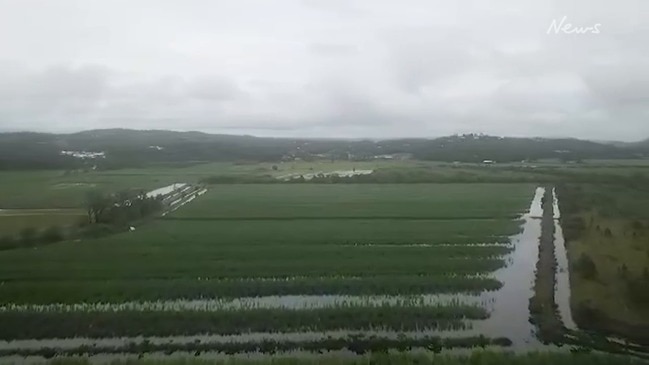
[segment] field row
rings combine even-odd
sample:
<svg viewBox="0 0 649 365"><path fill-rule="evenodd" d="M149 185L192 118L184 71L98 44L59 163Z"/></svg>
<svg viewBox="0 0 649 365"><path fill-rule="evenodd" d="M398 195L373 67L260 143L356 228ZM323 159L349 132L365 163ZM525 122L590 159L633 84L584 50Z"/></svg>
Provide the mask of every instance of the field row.
<svg viewBox="0 0 649 365"><path fill-rule="evenodd" d="M99 280L173 279L180 278L206 279L256 277L327 276L333 273L340 276L400 275L475 274L493 271L505 263L499 256L508 252L509 247L493 246L468 246L412 247L407 248L359 246L342 247L328 246L230 246L218 247L194 246L183 249L136 244L129 246L121 242L121 249L105 250L90 244L69 243L69 249L63 250L59 244L32 250L18 250L3 253L0 257L0 282L47 280L64 280L72 278ZM25 271L25 265L29 265L30 269Z"/></svg>
<svg viewBox="0 0 649 365"><path fill-rule="evenodd" d="M273 354L292 351L303 351L314 352L346 350L359 354L370 352L377 353L384 353L390 350L406 351L415 348L423 348L436 352L446 349L494 346L511 346L511 341L506 338L489 338L482 336L444 338L437 336L390 338L371 336L356 335L342 338L279 340L266 339L242 342L219 342L215 343L205 342L179 343L153 343L146 341L129 343L123 346L81 346L73 348L63 349L55 347L12 349L0 349L0 356L41 356L47 358L58 356L79 356L97 354L139 354L143 354L159 352L169 355L175 352L192 352L196 356L203 352L228 354L229 355L240 353ZM184 360L179 363L186 364Z"/></svg>
<svg viewBox="0 0 649 365"><path fill-rule="evenodd" d="M501 288L501 283L491 277L444 276L372 276L360 278L326 277L280 279L276 280L251 279L247 280L205 280L185 279L163 280L111 280L107 281L87 280L31 281L6 282L0 286L0 303L5 305L10 304L37 304L44 305L54 303L72 304L77 303L116 303L132 301L149 302L178 299L229 298L270 296L277 295L407 295L431 293L462 293L475 294L485 291L492 291Z"/></svg>
<svg viewBox="0 0 649 365"><path fill-rule="evenodd" d="M453 304L449 305L413 306L356 306L299 310L271 309L227 310L208 312L183 311L171 312L147 311L99 312L71 312L67 313L18 311L0 313L0 339L5 340L80 337L101 338L114 337L196 335L208 333L225 335L252 332L275 332L322 331L342 329L361 330L384 329L401 331L431 329L436 330L457 330L470 328L470 323L464 320L486 319L489 315L485 308L475 305Z"/></svg>

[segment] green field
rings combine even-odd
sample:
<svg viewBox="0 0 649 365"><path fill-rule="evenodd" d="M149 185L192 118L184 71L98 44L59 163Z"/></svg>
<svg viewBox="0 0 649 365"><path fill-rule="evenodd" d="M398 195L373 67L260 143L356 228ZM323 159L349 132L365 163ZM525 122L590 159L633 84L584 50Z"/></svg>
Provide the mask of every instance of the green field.
<svg viewBox="0 0 649 365"><path fill-rule="evenodd" d="M519 232L521 223L517 219L529 206L536 186L527 184L383 184L377 185L250 184L211 186L206 194L171 214L137 226L135 230L95 239L81 239L28 249L17 249L0 252L0 304L39 304L47 307L6 309L0 312L0 322L6 324L0 334L4 339L82 336L98 337L152 335L189 335L203 332L226 334L254 331L320 331L342 329L370 330L377 327L395 330L438 329L461 329L470 327L469 319L484 319L490 315L481 304L460 302L425 305L416 300L410 305L402 304L392 307L351 305L300 310L247 308L206 312L143 311L59 312L46 309L52 303L105 303L249 297L277 295L411 295L445 293L476 293L500 288L500 283L487 275L505 264L504 257L511 249L508 237Z"/></svg>
<svg viewBox="0 0 649 365"><path fill-rule="evenodd" d="M216 218L239 219L262 218L347 218L370 217L457 219L486 218L514 218L527 207L531 186L527 185L497 184L482 184L478 187L467 184L414 184L407 186L397 184L363 185L340 184L336 185L256 185L252 188L244 185L218 185L213 187L209 194L173 215L174 217L191 218Z"/></svg>

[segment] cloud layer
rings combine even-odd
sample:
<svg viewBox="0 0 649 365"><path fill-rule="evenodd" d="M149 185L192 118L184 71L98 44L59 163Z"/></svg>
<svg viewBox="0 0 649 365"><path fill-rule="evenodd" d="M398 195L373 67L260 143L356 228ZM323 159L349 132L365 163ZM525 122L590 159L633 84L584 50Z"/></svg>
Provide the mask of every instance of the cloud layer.
<svg viewBox="0 0 649 365"><path fill-rule="evenodd" d="M0 0L0 131L29 130L61 132L114 127L185 130L279 136L336 137L431 137L455 133L478 132L500 135L565 136L607 140L634 140L649 137L649 66L649 3L643 0L597 1L473 1L290 0L273 2L261 0L215 1L74 1ZM572 28L599 25L600 34L548 33L551 22L564 19Z"/></svg>

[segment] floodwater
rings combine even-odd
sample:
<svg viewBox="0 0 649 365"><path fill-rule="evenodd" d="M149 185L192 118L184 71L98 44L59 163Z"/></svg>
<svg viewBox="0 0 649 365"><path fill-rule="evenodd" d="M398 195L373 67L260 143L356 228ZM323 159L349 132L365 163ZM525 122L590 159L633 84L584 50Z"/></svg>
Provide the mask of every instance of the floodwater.
<svg viewBox="0 0 649 365"><path fill-rule="evenodd" d="M567 329L576 330L577 326L573 319L570 304L570 282L568 260L564 237L561 226L559 221L560 215L557 196L555 190L553 190L553 201L555 233L554 239L555 245L556 272L555 297L555 302L558 307L559 314L563 324Z"/></svg>
<svg viewBox="0 0 649 365"><path fill-rule="evenodd" d="M148 197L155 197L161 195L166 195L187 185L186 183L175 183L170 185L150 191L145 195Z"/></svg>
<svg viewBox="0 0 649 365"><path fill-rule="evenodd" d="M507 266L496 271L494 277L503 283L503 287L498 291L483 295L493 297L493 308L490 318L476 323L473 330L478 333L493 337L507 337L513 342L511 347L518 349L536 347L541 345L534 335L535 327L530 323L529 300L534 294L535 269L538 258L539 240L541 229L541 220L536 218L542 215L541 200L546 189L538 186L528 212L521 217L524 221L522 232L510 238L514 248L509 258Z"/></svg>
<svg viewBox="0 0 649 365"><path fill-rule="evenodd" d="M478 304L488 309L491 314L490 319L478 321L465 321L468 329L445 331L426 329L407 332L386 330L381 328L375 328L370 331L354 331L346 330L318 332L272 333L249 333L229 336L207 335L164 337L146 337L93 339L83 338L28 340L0 342L0 349L56 347L63 348L72 348L84 345L92 345L110 347L125 346L133 342L149 341L153 343L190 343L195 342L250 341L266 339L287 340L302 340L327 338L345 338L351 335L372 335L391 338L402 336L418 338L427 336L462 337L482 334L489 337L506 337L512 340L512 350L528 350L534 348L541 348L541 344L534 335L535 327L530 323L529 300L533 295L533 289L541 228L541 220L537 218L542 216L541 199L545 190L539 187L536 191L528 212L521 217L523 221L522 231L509 239L514 250L507 256L508 265L493 273L494 277L502 282L503 286L500 290L476 295L447 294L414 296L420 305L431 305L445 301L461 303ZM333 295L329 296L274 296L255 298L242 298L226 301L170 301L150 304L170 308L212 310L213 306L223 306L234 309L249 305L270 308L316 308L343 303L351 305L374 303L378 305L382 303L393 304L401 303L408 297L392 296L375 296L365 297ZM124 303L125 307L142 305L142 303Z"/></svg>
<svg viewBox="0 0 649 365"><path fill-rule="evenodd" d="M175 200L170 203L170 209L162 214L164 216L167 214L172 212L185 205L189 203L195 199L199 196L203 195L207 190L208 189L203 189L201 190L196 192L192 192L189 196L184 198L182 197ZM183 190L184 191L188 189Z"/></svg>

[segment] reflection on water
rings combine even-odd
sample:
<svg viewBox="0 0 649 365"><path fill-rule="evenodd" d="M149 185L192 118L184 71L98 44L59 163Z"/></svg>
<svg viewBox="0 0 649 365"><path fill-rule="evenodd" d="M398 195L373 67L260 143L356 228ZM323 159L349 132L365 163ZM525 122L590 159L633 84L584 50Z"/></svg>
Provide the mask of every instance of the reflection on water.
<svg viewBox="0 0 649 365"><path fill-rule="evenodd" d="M473 330L479 334L484 334L491 337L508 337L512 342L512 349L527 349L541 345L534 335L534 326L530 323L529 300L534 294L533 289L535 277L535 269L538 258L539 240L541 229L541 220L534 218L542 215L541 200L545 191L543 187L538 187L536 191L528 213L522 216L524 222L522 232L510 238L515 249L507 260L509 264L495 272L495 277L504 284L499 291L483 295L493 297L493 310L489 319L476 323Z"/></svg>
<svg viewBox="0 0 649 365"><path fill-rule="evenodd" d="M560 214L557 195L555 190L553 190L553 203L554 213L555 235L554 239L555 243L556 273L555 296L555 302L558 306L559 314L563 324L568 329L576 331L577 327L572 317L570 302L570 284L568 260L564 237L559 220Z"/></svg>

